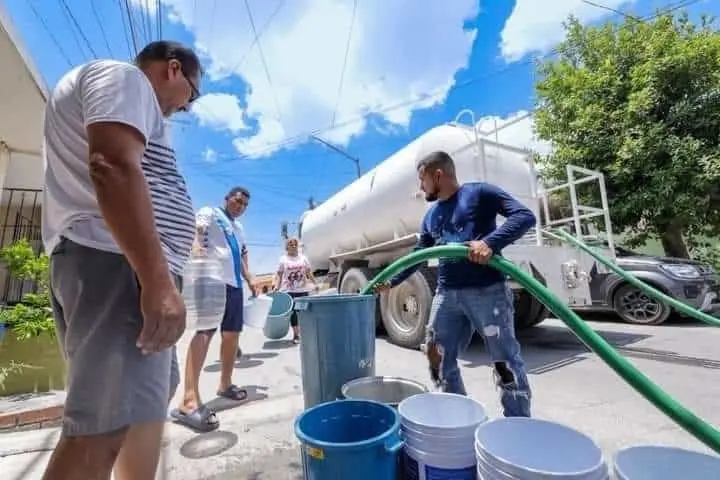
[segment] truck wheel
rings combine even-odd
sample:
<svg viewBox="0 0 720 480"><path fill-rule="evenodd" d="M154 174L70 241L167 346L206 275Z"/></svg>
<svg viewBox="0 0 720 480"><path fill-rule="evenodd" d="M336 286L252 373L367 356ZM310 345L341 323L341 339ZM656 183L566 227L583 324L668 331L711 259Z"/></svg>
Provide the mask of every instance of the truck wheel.
<svg viewBox="0 0 720 480"><path fill-rule="evenodd" d="M645 292L630 284L622 284L616 291L613 296L613 307L616 313L627 323L645 325L658 325L664 323L669 317L672 312L671 307L648 296Z"/></svg>
<svg viewBox="0 0 720 480"><path fill-rule="evenodd" d="M530 328L539 324L546 319L549 313L545 306L533 296L525 290L514 291L514 305L515 313L514 322L516 331Z"/></svg>
<svg viewBox="0 0 720 480"><path fill-rule="evenodd" d="M338 293L351 294L357 294L365 287L374 276L374 272L372 269L356 267L352 267L343 274L338 287ZM376 310L375 320L376 330L381 324L380 316L381 317L379 304Z"/></svg>
<svg viewBox="0 0 720 480"><path fill-rule="evenodd" d="M380 300L383 324L391 342L403 347L414 349L418 348L425 340L425 330L429 317L436 284L434 272L421 269L409 277L406 281L387 292L383 293Z"/></svg>

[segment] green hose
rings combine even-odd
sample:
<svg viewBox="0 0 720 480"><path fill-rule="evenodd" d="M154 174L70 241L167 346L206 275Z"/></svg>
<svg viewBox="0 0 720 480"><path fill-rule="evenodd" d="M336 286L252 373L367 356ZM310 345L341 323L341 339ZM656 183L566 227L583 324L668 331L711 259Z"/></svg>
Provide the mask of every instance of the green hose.
<svg viewBox="0 0 720 480"><path fill-rule="evenodd" d="M720 320L710 315L695 309L667 295L653 287L643 282L628 272L623 270L615 265L612 261L602 256L594 249L590 247L563 230L556 230L553 232L544 230L543 234L560 241L570 243L577 248L585 252L629 283L646 293L647 295L656 300L667 304L679 311L698 320L713 326L720 326Z"/></svg>
<svg viewBox="0 0 720 480"><path fill-rule="evenodd" d="M573 331L580 340L639 393L679 425L717 453L720 453L720 432L687 409L666 393L620 354L561 301L535 279L503 257L493 256L488 264L510 276L544 304ZM399 273L413 266L435 258L468 258L468 247L461 245L444 245L419 250L397 260L381 272L366 285L361 294L369 294L375 285L385 282Z"/></svg>

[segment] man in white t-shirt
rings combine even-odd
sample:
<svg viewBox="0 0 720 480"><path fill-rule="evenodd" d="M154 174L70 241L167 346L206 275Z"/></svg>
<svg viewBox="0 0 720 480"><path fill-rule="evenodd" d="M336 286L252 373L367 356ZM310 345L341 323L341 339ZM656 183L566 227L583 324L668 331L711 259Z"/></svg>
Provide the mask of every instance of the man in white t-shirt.
<svg viewBox="0 0 720 480"><path fill-rule="evenodd" d="M248 268L248 254L243 231L239 218L245 211L250 199L250 192L242 187L234 187L226 194L224 207L203 207L196 214L197 239L195 248L221 261L223 268L223 276L226 286L226 301L225 312L220 326L221 336L221 346L220 350L221 368L220 384L217 391L218 396L240 402L247 399L248 392L232 383L232 379L238 348L239 335L243 328L243 279L247 282L247 286L253 293L257 293L258 288ZM199 377L207 356L209 344L216 330L197 331L188 348L184 381L184 394L179 407L171 412L172 417L177 421L197 431L206 432L216 429L219 425L216 415L202 404L199 391Z"/></svg>
<svg viewBox="0 0 720 480"><path fill-rule="evenodd" d="M45 472L44 480L109 479L113 470L116 480L153 480L156 473L168 403L179 380L174 345L184 332L186 311L179 287L182 271L190 253L195 231L193 208L165 128L165 120L175 112L186 109L199 96L198 87L202 71L199 59L192 50L176 42L159 41L148 44L137 56L134 64L109 60L94 61L75 68L61 78L50 96L45 112L44 141L46 164L42 227L43 244L50 255L50 293L59 342L67 362L67 392L61 436Z"/></svg>

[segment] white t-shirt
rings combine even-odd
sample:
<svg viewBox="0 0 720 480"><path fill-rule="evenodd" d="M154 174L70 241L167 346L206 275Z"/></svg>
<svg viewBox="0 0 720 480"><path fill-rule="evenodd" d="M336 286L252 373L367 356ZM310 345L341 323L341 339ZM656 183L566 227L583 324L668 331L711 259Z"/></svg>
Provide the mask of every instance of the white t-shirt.
<svg viewBox="0 0 720 480"><path fill-rule="evenodd" d="M304 255L300 254L295 256L281 255L279 262L278 272L280 275L280 290L285 292L300 293L304 293L311 290L311 285L307 277L307 272L310 268L310 263Z"/></svg>
<svg viewBox="0 0 720 480"><path fill-rule="evenodd" d="M164 119L152 86L145 74L135 66L124 62L102 60L88 63L74 69L61 78L51 95L45 111L44 139L45 167L45 187L43 195L42 236L46 251L50 253L63 237L91 248L119 253L120 250L102 216L89 173L87 126L99 122L118 122L132 126L142 134L147 142L141 165L148 184L153 206L156 225L167 261L172 272L181 275L188 258L195 233L195 224L192 205L184 178L178 172L174 151L170 145L166 132Z"/></svg>
<svg viewBox="0 0 720 480"><path fill-rule="evenodd" d="M202 246L207 249L208 254L218 259L223 265L223 278L226 284L236 287L242 286L242 269L236 274L235 261L224 231L221 227L219 220L223 221L232 228L231 233L235 237L241 256L248 251L245 242L243 226L238 219L230 219L223 209L216 207L203 207L196 214L196 225L203 229L205 233L201 239ZM240 257L237 261L242 262ZM239 283L237 276L240 276Z"/></svg>

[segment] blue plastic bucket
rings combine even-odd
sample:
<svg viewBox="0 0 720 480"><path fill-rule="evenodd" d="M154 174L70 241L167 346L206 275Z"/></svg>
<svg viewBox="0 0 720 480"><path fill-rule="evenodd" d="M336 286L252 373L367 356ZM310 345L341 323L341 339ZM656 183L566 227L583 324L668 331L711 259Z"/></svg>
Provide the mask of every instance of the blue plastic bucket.
<svg viewBox="0 0 720 480"><path fill-rule="evenodd" d="M400 435L400 419L395 409L378 402L366 400L337 400L318 405L307 410L298 417L295 423L295 433L301 444L304 475L305 480L396 480L398 472L398 457L403 445Z"/></svg>
<svg viewBox="0 0 720 480"><path fill-rule="evenodd" d="M720 457L674 447L654 445L631 446L618 452L614 455L614 467L615 475L618 480L715 480L720 478Z"/></svg>
<svg viewBox="0 0 720 480"><path fill-rule="evenodd" d="M285 292L274 292L269 294L273 301L265 324L263 328L263 332L266 338L273 340L278 340L283 338L288 334L290 327L290 319L293 309L293 298Z"/></svg>

